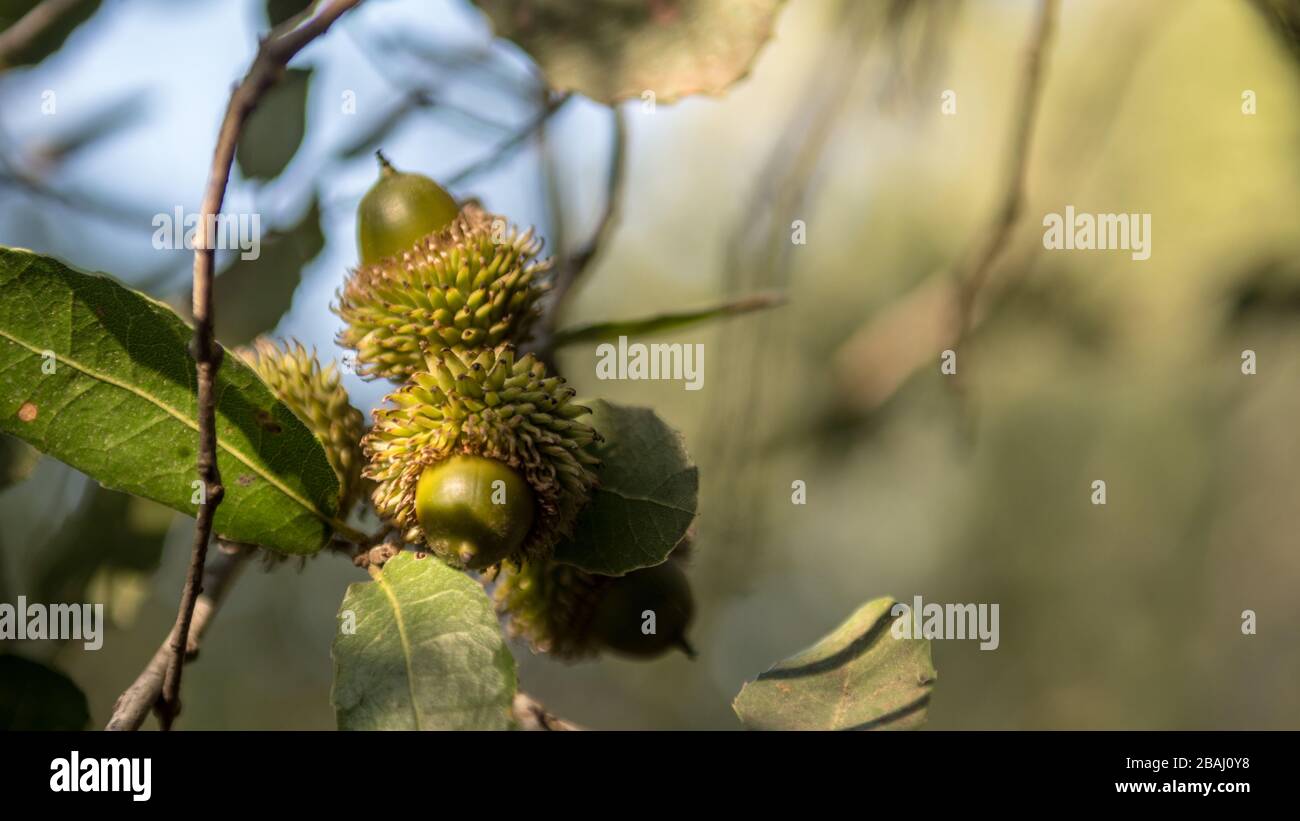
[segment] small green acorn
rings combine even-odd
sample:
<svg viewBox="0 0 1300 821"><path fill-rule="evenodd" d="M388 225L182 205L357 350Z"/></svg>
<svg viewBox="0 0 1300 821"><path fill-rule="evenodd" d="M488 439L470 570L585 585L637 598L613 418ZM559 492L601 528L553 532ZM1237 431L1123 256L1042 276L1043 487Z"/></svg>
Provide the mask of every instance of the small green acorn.
<svg viewBox="0 0 1300 821"><path fill-rule="evenodd" d="M344 516L361 494L363 458L360 445L364 429L364 416L350 404L348 394L340 383L340 376L334 364L322 368L314 351L309 353L297 340L279 345L267 338L259 338L248 348L237 349L237 353L254 369L275 395L301 419L323 445L328 459L338 477L340 489L340 516Z"/></svg>
<svg viewBox="0 0 1300 821"><path fill-rule="evenodd" d="M522 233L503 218L488 213L472 200L457 210L449 195L425 176L398 173L386 166L380 180L363 201L358 216L362 266L353 271L338 294L334 310L346 323L338 336L339 344L357 351L358 374L367 378L385 378L400 382L424 368L426 353L444 348L480 348L525 341L538 313L537 302L550 285L546 278L553 262L537 260L543 245L530 229Z"/></svg>
<svg viewBox="0 0 1300 821"><path fill-rule="evenodd" d="M424 532L426 542L440 555L455 555L466 568L478 569L493 565L520 551L531 528L535 514L532 490L519 474L503 462L484 457L462 454L426 467L417 483L415 501L417 520Z"/></svg>
<svg viewBox="0 0 1300 821"><path fill-rule="evenodd" d="M694 652L684 635L694 616L694 600L682 566L684 551L680 547L666 562L617 577L597 575L552 560L528 561L520 568L505 568L498 574L494 597L498 610L509 617L508 628L510 635L527 639L534 650L572 661L608 650L635 658L650 659L676 647L694 658Z"/></svg>
<svg viewBox="0 0 1300 821"><path fill-rule="evenodd" d="M388 257L398 255L408 250L425 235L444 230L458 214L460 209L453 197L433 180L423 175L397 171L380 151L376 153L380 166L380 178L363 197L359 205L357 221L359 257L363 265L375 264Z"/></svg>
<svg viewBox="0 0 1300 821"><path fill-rule="evenodd" d="M614 578L605 589L592 617L591 632L602 645L619 653L638 658L653 658L674 647L682 650L691 658L696 654L684 634L694 615L694 602L687 578L677 562L670 560L655 566Z"/></svg>
<svg viewBox="0 0 1300 821"><path fill-rule="evenodd" d="M578 419L591 411L571 401L575 393L531 355L516 358L512 345L475 350L445 348L426 357L424 370L414 373L408 383L387 398L394 407L375 410L373 427L362 442L367 464L363 474L377 483L372 497L379 515L399 526L408 542L424 542L441 558L455 566L482 570L507 559L519 564L527 557L546 558L560 537L566 534L597 481L594 469L600 462L589 450L600 434Z"/></svg>

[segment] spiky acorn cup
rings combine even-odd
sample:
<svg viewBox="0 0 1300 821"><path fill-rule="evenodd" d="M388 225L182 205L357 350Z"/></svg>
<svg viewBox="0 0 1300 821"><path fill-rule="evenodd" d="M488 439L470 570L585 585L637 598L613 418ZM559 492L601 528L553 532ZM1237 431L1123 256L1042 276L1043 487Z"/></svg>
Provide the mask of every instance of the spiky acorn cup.
<svg viewBox="0 0 1300 821"><path fill-rule="evenodd" d="M525 341L538 312L536 303L547 287L546 277L553 261L537 259L543 245L530 228L523 232L470 201L450 212L436 192L455 203L429 178L396 172L381 158L381 178L362 202L358 218L362 265L353 272L338 295L335 311L347 324L337 337L340 344L356 350L359 375L403 381L424 368L426 352L448 348L478 348Z"/></svg>
<svg viewBox="0 0 1300 821"><path fill-rule="evenodd" d="M684 635L694 616L694 601L683 568L685 550L679 547L666 562L617 577L595 575L553 560L531 561L516 569L504 569L498 576L494 596L498 610L509 615L508 630L511 636L526 638L534 650L572 661L608 650L636 658L654 658L675 647L694 657L694 651ZM655 632L647 633L642 630L647 610L655 613Z"/></svg>
<svg viewBox="0 0 1300 821"><path fill-rule="evenodd" d="M360 495L363 486L361 441L364 431L364 416L352 407L334 364L322 368L314 352L310 353L297 341L281 346L266 338L254 340L253 348L241 348L236 352L254 369L275 395L301 419L323 445L327 457L339 480L340 492L339 516L345 516Z"/></svg>
<svg viewBox="0 0 1300 821"><path fill-rule="evenodd" d="M593 469L600 461L587 450L600 434L577 419L591 411L571 401L575 392L531 355L517 357L511 344L477 350L444 348L426 357L424 370L414 373L407 384L387 398L395 407L375 410L373 427L362 443L368 461L363 475L378 482L372 497L379 514L402 529L407 542L426 542L437 555L454 566L478 570L509 560L547 557L560 537L568 531L597 481Z"/></svg>

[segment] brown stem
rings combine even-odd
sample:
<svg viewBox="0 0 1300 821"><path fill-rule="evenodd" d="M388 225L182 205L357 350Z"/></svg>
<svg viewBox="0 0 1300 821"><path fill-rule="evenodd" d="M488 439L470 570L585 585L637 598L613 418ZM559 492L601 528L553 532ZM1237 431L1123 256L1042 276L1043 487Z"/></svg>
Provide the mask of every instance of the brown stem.
<svg viewBox="0 0 1300 821"><path fill-rule="evenodd" d="M217 440L215 426L215 380L223 349L214 340L212 306L214 255L213 238L206 231L221 209L241 130L265 92L280 79L289 60L314 39L322 34L344 13L359 4L360 0L332 0L309 19L302 14L275 28L261 43L253 63L239 85L233 90L223 119L201 207L194 268L193 309L195 328L192 352L197 362L199 447L198 472L205 493L197 515L192 555L170 643L171 651L158 704L163 729L169 729L180 710L179 696L184 662L195 607L202 588L208 541L211 536L214 515L224 493L217 464Z"/></svg>
<svg viewBox="0 0 1300 821"><path fill-rule="evenodd" d="M196 599L186 645L186 656L193 657L197 652L201 639L225 596L248 558L256 549L246 545L222 543L221 548L212 562L205 567L202 594ZM175 627L158 649L142 672L117 700L111 718L104 729L113 731L138 729L149 713L158 703L163 690L165 677L174 652L178 633Z"/></svg>
<svg viewBox="0 0 1300 821"><path fill-rule="evenodd" d="M16 22L0 33L0 70L7 68L14 57L33 42L61 18L75 9L84 0L43 0L25 14Z"/></svg>

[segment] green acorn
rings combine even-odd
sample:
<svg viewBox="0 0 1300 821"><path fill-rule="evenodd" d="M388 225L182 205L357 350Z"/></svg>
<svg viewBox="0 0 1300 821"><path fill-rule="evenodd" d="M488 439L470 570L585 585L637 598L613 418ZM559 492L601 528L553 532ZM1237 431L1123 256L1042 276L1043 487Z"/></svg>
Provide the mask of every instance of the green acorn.
<svg viewBox="0 0 1300 821"><path fill-rule="evenodd" d="M378 483L371 497L380 515L400 527L409 543L423 541L444 560L458 567L483 570L507 559L518 563L529 557L546 558L559 538L569 530L597 480L592 468L600 462L587 448L600 439L597 431L576 419L591 411L571 401L575 392L531 355L516 358L512 345L476 350L445 348L426 357L424 370L414 373L406 385L386 398L396 407L375 410L373 427L362 443L368 462L363 474Z"/></svg>
<svg viewBox="0 0 1300 821"><path fill-rule="evenodd" d="M426 177L395 172L386 166L380 180L362 202L358 218L362 266L353 272L339 293L335 311L347 324L338 336L339 344L357 351L358 373L369 378L382 377L401 382L425 367L424 353L445 348L478 348L525 341L538 312L536 304L548 285L545 278L553 262L537 260L543 245L530 229L523 232L470 201L457 211L447 206L451 196Z"/></svg>
<svg viewBox="0 0 1300 821"><path fill-rule="evenodd" d="M494 595L498 610L509 615L508 630L512 636L526 638L534 649L569 661L596 654L604 649L635 658L650 659L676 647L694 658L694 652L684 635L694 616L693 597L678 554L674 553L666 562L617 577L592 574L551 560L525 563L521 568L500 573ZM650 611L653 615L654 632L648 632Z"/></svg>
<svg viewBox="0 0 1300 821"><path fill-rule="evenodd" d="M399 172L388 161L381 152L377 152L381 176L363 198L358 206L358 253L363 265L375 264L388 257L402 254L427 234L443 230L454 220L460 210L454 198L433 180L420 174Z"/></svg>
<svg viewBox="0 0 1300 821"><path fill-rule="evenodd" d="M338 477L340 489L340 516L344 516L361 493L363 459L360 445L364 429L364 416L351 406L347 393L340 383L340 376L333 363L322 369L315 353L310 353L297 341L282 347L267 338L258 338L251 349L243 348L236 352L254 369L275 395L301 419L323 445L328 459Z"/></svg>

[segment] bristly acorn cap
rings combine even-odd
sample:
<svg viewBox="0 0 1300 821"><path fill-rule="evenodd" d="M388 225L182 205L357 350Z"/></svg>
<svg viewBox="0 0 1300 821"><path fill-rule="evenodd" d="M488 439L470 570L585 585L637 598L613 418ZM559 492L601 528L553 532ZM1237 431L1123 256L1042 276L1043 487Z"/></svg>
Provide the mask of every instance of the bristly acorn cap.
<svg viewBox="0 0 1300 821"><path fill-rule="evenodd" d="M520 473L535 494L536 514L530 531L512 561L548 557L559 538L568 532L597 481L593 468L600 462L587 448L601 438L592 427L576 420L591 410L572 401L575 392L559 377L548 376L545 365L530 355L517 358L511 344L479 350L444 348L426 358L425 369L414 374L406 385L386 398L396 407L375 410L373 427L362 443L368 461L363 474L378 483L371 497L380 515L401 528L408 542L426 540L415 510L416 487L425 468L461 453L498 460ZM459 567L460 557L445 554L442 559Z"/></svg>
<svg viewBox="0 0 1300 821"><path fill-rule="evenodd" d="M362 484L361 470L363 461L360 443L364 432L364 416L352 406L334 363L322 369L314 351L310 353L296 340L281 346L266 338L254 340L252 349L242 348L236 352L250 364L275 395L301 419L323 445L328 459L338 477L340 489L340 516L344 516L361 494Z"/></svg>
<svg viewBox="0 0 1300 821"><path fill-rule="evenodd" d="M498 612L508 615L507 630L510 636L526 639L534 651L571 661L599 654L601 644L592 629L593 618L605 590L612 581L612 577L596 575L552 560L527 561L520 567L503 570L497 577L494 598Z"/></svg>
<svg viewBox="0 0 1300 821"><path fill-rule="evenodd" d="M382 377L401 382L425 367L425 354L445 348L480 348L525 341L538 312L536 302L550 285L545 279L553 261L537 259L543 244L531 228L523 232L470 201L446 228L426 235L405 252L356 269L340 291L334 311L347 323L337 336L340 345L357 350L358 374L368 378Z"/></svg>

